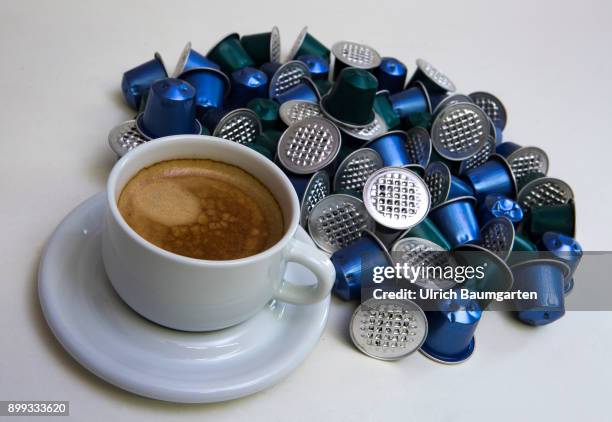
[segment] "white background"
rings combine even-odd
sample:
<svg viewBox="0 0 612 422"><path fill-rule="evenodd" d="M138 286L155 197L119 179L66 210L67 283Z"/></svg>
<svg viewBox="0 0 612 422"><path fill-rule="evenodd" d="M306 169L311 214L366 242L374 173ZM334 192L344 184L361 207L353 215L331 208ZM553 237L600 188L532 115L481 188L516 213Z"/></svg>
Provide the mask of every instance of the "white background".
<svg viewBox="0 0 612 422"><path fill-rule="evenodd" d="M36 270L41 251L53 228L76 205L104 188L105 179L115 159L106 142L108 129L132 116L119 95L121 72L151 58L159 50L172 70L186 40L203 53L227 32L254 33L279 25L285 53L304 24L326 45L346 38L372 45L382 54L401 58L413 71L415 58L424 57L446 72L463 93L486 89L501 97L510 114L505 139L543 147L551 158L550 174L568 181L576 193L578 212L578 237L586 250L611 250L610 197L612 103L611 2L530 1L526 2L456 1L445 4L435 1L311 1L297 3L248 0L173 2L104 1L2 2L0 8L0 211L2 252L0 256L0 400L70 400L73 419L109 421L120 420L362 420L603 420L609 401L612 313L571 312L553 325L532 330L501 314L486 314L477 331L477 351L467 363L453 367L436 364L417 354L394 364L370 359L354 350L347 336L347 322L353 307L334 300L329 323L321 342L300 368L276 387L247 398L216 405L186 406L163 403L130 395L96 378L73 361L55 340L41 315L36 292ZM589 280L576 280L576 289L588 288Z"/></svg>

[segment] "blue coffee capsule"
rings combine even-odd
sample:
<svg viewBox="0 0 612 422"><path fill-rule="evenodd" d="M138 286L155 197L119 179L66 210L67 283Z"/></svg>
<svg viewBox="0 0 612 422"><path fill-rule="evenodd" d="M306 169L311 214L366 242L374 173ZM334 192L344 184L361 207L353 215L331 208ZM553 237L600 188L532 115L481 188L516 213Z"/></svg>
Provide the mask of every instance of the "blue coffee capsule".
<svg viewBox="0 0 612 422"><path fill-rule="evenodd" d="M516 180L519 190L530 181L547 176L549 165L549 159L545 151L537 147L529 146L524 147L513 142L502 142L496 148L496 152L505 158L512 170Z"/></svg>
<svg viewBox="0 0 612 422"><path fill-rule="evenodd" d="M370 141L362 147L367 147L372 149L379 153L383 161L383 166L402 167L412 163L407 153L406 147L407 137L406 132L397 130L386 133Z"/></svg>
<svg viewBox="0 0 612 422"><path fill-rule="evenodd" d="M440 161L433 161L426 167L424 178L428 186L432 200L432 204L434 207L446 201L454 198L468 196L473 197L474 193L471 187L465 182L457 177L452 175L447 165Z"/></svg>
<svg viewBox="0 0 612 422"><path fill-rule="evenodd" d="M235 108L244 107L250 101L256 98L267 98L268 92L268 77L263 71L250 67L246 67L236 71L231 74L231 93L228 99L228 103L231 108Z"/></svg>
<svg viewBox="0 0 612 422"><path fill-rule="evenodd" d="M491 119L495 127L498 128L500 135L506 125L507 121L507 115L506 110L502 102L495 96L487 92L474 92L469 95L473 102L481 108Z"/></svg>
<svg viewBox="0 0 612 422"><path fill-rule="evenodd" d="M320 96L316 86L312 80L307 77L303 77L302 82L275 96L274 99L281 105L288 101L295 100L306 101L312 103L318 103L320 99Z"/></svg>
<svg viewBox="0 0 612 422"><path fill-rule="evenodd" d="M437 302L439 310L426 312L428 324L428 335L420 350L427 357L440 363L451 364L461 363L471 356L475 348L475 339L474 334L483 313L476 301L467 299L444 299Z"/></svg>
<svg viewBox="0 0 612 422"><path fill-rule="evenodd" d="M486 163L465 172L465 177L471 185L474 191L477 201L480 202L489 194L499 194L511 198L516 198L517 192L516 181L512 170L506 160L501 156L497 154L493 154Z"/></svg>
<svg viewBox="0 0 612 422"><path fill-rule="evenodd" d="M573 277L583 255L583 251L581 245L573 238L560 233L552 232L547 232L543 234L541 242L544 250L552 253L556 259L560 260L569 266L570 272L564 283L564 293L567 294L571 291L574 285L574 281Z"/></svg>
<svg viewBox="0 0 612 422"><path fill-rule="evenodd" d="M568 277L570 272L568 265L560 261L552 259L536 259L516 264L511 267L514 277L514 291L535 292L538 298L533 299L522 299L514 301L517 311L516 317L522 322L529 325L537 326L549 324L561 318L565 313L564 290L565 281Z"/></svg>
<svg viewBox="0 0 612 422"><path fill-rule="evenodd" d="M196 91L190 84L180 79L166 78L153 83L150 89L145 110L137 117L136 122L139 131L151 139L180 134L198 134L202 133L202 127L196 119L195 104Z"/></svg>
<svg viewBox="0 0 612 422"><path fill-rule="evenodd" d="M389 96L389 99L394 110L400 117L402 119L410 118L411 115L426 113L431 113L431 104L427 92L421 82L417 82L413 87L398 92Z"/></svg>
<svg viewBox="0 0 612 422"><path fill-rule="evenodd" d="M311 74L312 80L327 80L329 77L329 69L330 71L329 61L323 57L316 55L304 55L298 57L297 60L303 62L308 68Z"/></svg>
<svg viewBox="0 0 612 422"><path fill-rule="evenodd" d="M180 56L174 71L173 73L173 77L177 77L186 71L197 68L211 68L220 70L220 66L200 53L192 49L191 42L188 42L185 46Z"/></svg>
<svg viewBox="0 0 612 422"><path fill-rule="evenodd" d="M393 94L402 90L405 84L407 75L407 69L404 63L395 58L389 57L383 57L380 64L374 73L377 78L379 83L378 88L380 90L387 90L392 94Z"/></svg>
<svg viewBox="0 0 612 422"><path fill-rule="evenodd" d="M430 217L453 248L463 244L475 241L479 239L480 229L475 213L474 208L476 201L473 197L466 196L448 200L434 207L430 212Z"/></svg>
<svg viewBox="0 0 612 422"><path fill-rule="evenodd" d="M231 110L225 107L221 107L219 108L196 108L197 117L201 124L208 130L212 133L215 129L223 117L228 114Z"/></svg>
<svg viewBox="0 0 612 422"><path fill-rule="evenodd" d="M215 108L220 108L223 104L225 97L229 94L230 88L230 82L227 76L219 70L212 68L195 68L183 73L178 78L186 81L194 87L196 92L196 104L202 114L206 109Z"/></svg>
<svg viewBox="0 0 612 422"><path fill-rule="evenodd" d="M337 251L330 257L336 271L336 279L333 290L336 295L345 301L359 299L361 295L361 288L372 283L374 268L392 265L392 260L387 250L380 240L372 233L368 230L365 230L359 239L344 248Z"/></svg>
<svg viewBox="0 0 612 422"><path fill-rule="evenodd" d="M522 209L515 200L510 199L500 194L491 194L486 196L478 210L479 221L482 226L493 218L507 217L515 226L523 220L524 214Z"/></svg>
<svg viewBox="0 0 612 422"><path fill-rule="evenodd" d="M152 84L156 81L168 77L168 75L161 57L159 53L155 53L154 58L125 72L123 75L121 86L123 96L126 102L132 109L137 110L139 109L143 94L148 91Z"/></svg>

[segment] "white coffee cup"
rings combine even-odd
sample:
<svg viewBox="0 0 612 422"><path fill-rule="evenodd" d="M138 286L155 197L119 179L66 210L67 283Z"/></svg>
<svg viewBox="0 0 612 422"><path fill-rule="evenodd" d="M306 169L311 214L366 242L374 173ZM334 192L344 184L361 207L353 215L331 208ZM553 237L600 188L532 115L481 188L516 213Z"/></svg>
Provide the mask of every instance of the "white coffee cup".
<svg viewBox="0 0 612 422"><path fill-rule="evenodd" d="M110 174L107 185L107 203L106 224L102 234L103 260L107 275L118 294L129 306L144 317L161 325L176 329L190 331L207 331L225 328L247 320L273 299L295 304L312 304L328 297L335 278L334 267L326 255L312 246L296 239L300 210L298 199L292 185L284 173L272 162L258 153L240 144L208 136L180 135L153 140L128 153L116 163ZM183 158L206 158L231 164L246 170L268 187L281 207L285 225L285 233L279 242L263 252L245 258L223 261L203 260L178 255L158 247L144 239L128 225L118 210L117 203L120 193L129 180L141 169L162 161ZM297 262L313 272L317 280L316 285L299 285L284 281L283 276L288 262Z"/></svg>

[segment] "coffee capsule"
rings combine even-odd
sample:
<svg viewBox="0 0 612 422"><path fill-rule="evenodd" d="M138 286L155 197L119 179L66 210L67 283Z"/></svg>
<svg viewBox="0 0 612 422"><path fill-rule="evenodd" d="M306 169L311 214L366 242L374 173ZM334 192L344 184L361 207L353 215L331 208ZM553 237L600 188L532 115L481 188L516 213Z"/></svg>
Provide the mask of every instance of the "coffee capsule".
<svg viewBox="0 0 612 422"><path fill-rule="evenodd" d="M232 33L222 39L207 53L206 57L218 64L223 72L228 75L240 69L247 67L254 67L255 63L240 43L240 36L236 33Z"/></svg>
<svg viewBox="0 0 612 422"><path fill-rule="evenodd" d="M403 131L396 130L394 131L387 132L365 144L364 147L371 148L379 153L383 161L383 166L388 166L401 167L412 163L408 154L406 146L407 140L407 134Z"/></svg>
<svg viewBox="0 0 612 422"><path fill-rule="evenodd" d="M252 59L257 67L267 62L281 63L281 53L280 34L278 29L275 25L270 32L259 33L248 35L243 35L240 39L240 43L245 51Z"/></svg>
<svg viewBox="0 0 612 422"><path fill-rule="evenodd" d="M505 261L507 261L512 251L514 242L515 234L514 226L508 218L504 217L498 217L490 220L481 227L479 244L497 255Z"/></svg>
<svg viewBox="0 0 612 422"><path fill-rule="evenodd" d="M573 289L574 283L574 274L579 264L583 254L582 246L573 238L559 233L551 232L547 232L543 234L541 242L544 250L553 254L556 259L558 259L568 265L570 271L564 282L564 293L567 294Z"/></svg>
<svg viewBox="0 0 612 422"><path fill-rule="evenodd" d="M391 94L395 94L403 89L406 81L407 73L407 69L404 63L397 59L392 57L383 57L380 64L376 69L374 73L378 80L380 90L387 90Z"/></svg>
<svg viewBox="0 0 612 422"><path fill-rule="evenodd" d="M480 91L469 94L469 96L475 104L481 108L490 118L495 126L502 131L505 127L507 123L507 115L506 110L502 102L492 94Z"/></svg>
<svg viewBox="0 0 612 422"><path fill-rule="evenodd" d="M311 117L297 122L288 127L281 137L277 151L278 160L285 169L295 174L311 174L328 166L333 163L340 149L341 141L340 131L332 122L320 117Z"/></svg>
<svg viewBox="0 0 612 422"><path fill-rule="evenodd" d="M123 73L121 86L123 97L128 105L134 110L138 110L143 96L150 88L153 83L158 80L163 79L168 77L168 75L161 57L160 53L155 53L154 58Z"/></svg>
<svg viewBox="0 0 612 422"><path fill-rule="evenodd" d="M218 137L242 144L248 144L255 141L262 131L261 124L256 114L252 110L245 108L239 108L228 113L222 118L214 129L213 136Z"/></svg>
<svg viewBox="0 0 612 422"><path fill-rule="evenodd" d="M453 161L461 161L470 158L480 150L489 133L490 125L488 118L478 107L473 104L465 103L451 104L437 114L432 124L431 133L432 142L433 146L439 155L444 158Z"/></svg>
<svg viewBox="0 0 612 422"><path fill-rule="evenodd" d="M334 194L325 197L317 203L311 211L308 218L308 230L313 240L319 248L332 254L338 250L346 247L360 238L364 230L372 230L374 227L374 222L368 214L362 201L352 196L343 194Z"/></svg>
<svg viewBox="0 0 612 422"><path fill-rule="evenodd" d="M561 180L548 177L542 177L534 180L526 184L519 192L517 196L517 202L526 213L536 208L549 205L562 205L568 203L575 198L573 192L569 185Z"/></svg>
<svg viewBox="0 0 612 422"><path fill-rule="evenodd" d="M513 265L511 268L515 278L514 291L535 292L538 296L534 299L522 299L514 301L517 309L516 316L522 322L529 325L537 326L549 324L561 318L565 313L564 289L565 281L568 277L570 272L568 265L558 260L550 259L536 259Z"/></svg>
<svg viewBox="0 0 612 422"><path fill-rule="evenodd" d="M230 107L235 108L245 107L248 102L257 98L266 98L268 94L268 78L265 73L257 69L250 67L246 67L231 73L231 84L232 88L231 93L228 99L228 103Z"/></svg>
<svg viewBox="0 0 612 422"><path fill-rule="evenodd" d="M207 109L214 108L221 108L224 100L230 92L230 80L224 73L219 70L212 68L193 68L179 75L180 79L185 81L192 85L196 91L196 103L202 115Z"/></svg>
<svg viewBox="0 0 612 422"><path fill-rule="evenodd" d="M389 250L393 244L397 241L404 231L387 227L377 223L374 232L378 238L384 245Z"/></svg>
<svg viewBox="0 0 612 422"><path fill-rule="evenodd" d="M465 361L473 354L475 347L475 331L483 313L476 300L459 299L443 299L436 302L438 310L426 312L428 324L428 333L425 341L420 350L425 356L437 362L447 364L457 364Z"/></svg>
<svg viewBox="0 0 612 422"><path fill-rule="evenodd" d="M135 120L129 120L118 125L111 130L108 136L108 140L110 148L118 155L116 156L121 157L131 150L145 142L149 141L149 138L145 136L138 130Z"/></svg>
<svg viewBox="0 0 612 422"><path fill-rule="evenodd" d="M469 170L465 173L465 177L473 189L475 197L479 203L483 201L486 196L492 194L499 194L511 198L515 198L517 194L517 190L516 181L513 173L507 161L501 156L497 154L493 154L486 163L482 165Z"/></svg>
<svg viewBox="0 0 612 422"><path fill-rule="evenodd" d="M366 126L372 123L375 117L373 106L377 90L377 80L372 74L362 69L352 68L346 68L340 74L330 92L321 99L320 107L326 117L339 124L351 127L361 127Z"/></svg>
<svg viewBox="0 0 612 422"><path fill-rule="evenodd" d="M363 197L366 208L376 222L388 228L396 230L405 230L418 224L426 217L430 207L430 196L425 182L415 173L405 168L393 167L385 167L375 172L367 179L363 191Z"/></svg>
<svg viewBox="0 0 612 422"><path fill-rule="evenodd" d="M570 237L574 237L576 224L575 208L574 201L571 201L566 204L554 205L547 205L531 209L528 217L527 230L530 236L534 241L538 239L546 232L551 231L563 234Z"/></svg>
<svg viewBox="0 0 612 422"><path fill-rule="evenodd" d="M329 61L330 55L330 50L308 32L308 27L304 27L301 31L293 45L288 56L291 61L301 56L308 55L315 55L323 58Z"/></svg>
<svg viewBox="0 0 612 422"><path fill-rule="evenodd" d="M183 73L189 70L197 68L211 68L221 70L219 65L193 49L191 42L188 41L179 57L177 64L173 73L173 77L178 78Z"/></svg>
<svg viewBox="0 0 612 422"><path fill-rule="evenodd" d="M366 355L380 360L391 361L403 358L411 354L420 348L427 335L427 319L422 309L414 302L407 300L386 300L370 299L358 306L351 319L350 328L350 336L356 348Z"/></svg>
<svg viewBox="0 0 612 422"><path fill-rule="evenodd" d="M437 93L444 94L447 92L454 92L456 89L452 81L445 75L428 62L422 59L417 59L416 63L417 69L406 86L411 87L418 81L422 82L430 93Z"/></svg>
<svg viewBox="0 0 612 422"><path fill-rule="evenodd" d="M432 108L432 112L434 116L438 114L448 107L452 105L461 104L473 104L473 102L469 96L458 93L445 96L442 100L436 103L435 107ZM484 115L488 118L488 116Z"/></svg>
<svg viewBox="0 0 612 422"><path fill-rule="evenodd" d="M387 133L388 129L385 123L376 112L375 115L375 120L370 124L363 127L351 127L340 125L338 126L342 133L344 143L351 143L356 146L361 146L364 141L369 141L382 135Z"/></svg>
<svg viewBox="0 0 612 422"><path fill-rule="evenodd" d="M467 171L480 166L487 162L492 155L496 152L496 145L495 141L492 137L488 136L483 143L481 147L475 154L468 158L460 162L458 166L456 164L454 169L456 174L463 176Z"/></svg>
<svg viewBox="0 0 612 422"><path fill-rule="evenodd" d="M299 195L301 208L300 215L300 223L302 227L307 228L308 222L308 218L312 210L319 201L331 194L331 188L329 174L325 171L318 171L310 177L302 195Z"/></svg>
<svg viewBox="0 0 612 422"><path fill-rule="evenodd" d="M514 241L512 251L507 261L508 265L512 266L517 264L523 262L527 261L539 256L538 251L538 247L526 237L523 236L519 233L515 233Z"/></svg>
<svg viewBox="0 0 612 422"><path fill-rule="evenodd" d="M337 80L342 70L349 67L372 72L381 65L381 58L377 51L371 47L363 44L349 41L339 41L332 46L331 51L335 58L333 74L333 79Z"/></svg>
<svg viewBox="0 0 612 422"><path fill-rule="evenodd" d="M430 218L425 218L424 220L415 226L405 231L400 237L401 240L406 237L419 238L427 240L437 244L441 247L446 250L452 249L449 243L437 227Z"/></svg>
<svg viewBox="0 0 612 422"><path fill-rule="evenodd" d="M274 98L280 105L288 101L297 100L318 103L320 99L320 96L317 88L314 82L308 77L303 77L300 83L275 96Z"/></svg>
<svg viewBox="0 0 612 422"><path fill-rule="evenodd" d="M516 201L499 194L486 195L478 210L479 223L484 224L495 218L501 217L505 217L516 225L522 221L524 215L523 211Z"/></svg>
<svg viewBox="0 0 612 422"><path fill-rule="evenodd" d="M179 134L201 134L203 126L196 120L195 105L196 89L184 80L169 78L156 81L152 84L149 92L144 112L138 115L136 119L136 126L141 133L150 139Z"/></svg>
<svg viewBox="0 0 612 422"><path fill-rule="evenodd" d="M374 109L376 113L380 116L385 123L390 130L399 126L401 122L399 115L395 111L393 107L389 98L390 93L386 90L381 90L376 93L374 104Z"/></svg>
<svg viewBox="0 0 612 422"><path fill-rule="evenodd" d="M303 55L296 58L305 64L310 71L311 77L314 81L319 80L327 80L329 76L329 72L330 68L328 60L321 56L315 55Z"/></svg>
<svg viewBox="0 0 612 422"><path fill-rule="evenodd" d="M474 209L476 202L475 198L466 196L448 200L432 208L429 216L445 238L453 248L463 244L478 240L479 236L479 226Z"/></svg>
<svg viewBox="0 0 612 422"><path fill-rule="evenodd" d="M354 196L361 197L365 183L371 174L383 167L383 163L379 154L375 151L369 148L363 148L355 151L350 154L339 164L334 177L334 192L339 193L345 193Z"/></svg>
<svg viewBox="0 0 612 422"><path fill-rule="evenodd" d="M503 142L497 146L496 152L505 157L512 170L519 189L532 180L546 176L549 168L549 160L547 154L541 149L537 147L524 147L512 142Z"/></svg>
<svg viewBox="0 0 612 422"><path fill-rule="evenodd" d="M336 271L336 280L333 289L333 291L337 296L346 301L359 299L361 295L361 288L373 285L374 268L379 267L385 267L392 264L392 259L384 245L370 230L365 230L361 233L361 237L354 241L349 245L337 251L330 257Z"/></svg>
<svg viewBox="0 0 612 422"><path fill-rule="evenodd" d="M406 151L410 162L417 164L424 168L426 168L430 161L432 149L431 139L428 132L423 128L417 126L406 131Z"/></svg>
<svg viewBox="0 0 612 422"><path fill-rule="evenodd" d="M270 77L268 95L270 99L274 99L278 96L284 93L293 87L302 83L304 77L310 77L310 72L305 64L297 60L293 60L285 63L278 67Z"/></svg>
<svg viewBox="0 0 612 422"><path fill-rule="evenodd" d="M279 110L279 115L284 124L289 126L308 117L322 117L322 113L318 105L318 104L306 101L298 100L291 100L281 104Z"/></svg>
<svg viewBox="0 0 612 422"><path fill-rule="evenodd" d="M470 186L459 178L452 175L447 165L440 161L434 161L429 164L425 170L424 180L426 181L431 196L432 208L450 199L467 196L473 196L474 192Z"/></svg>
<svg viewBox="0 0 612 422"><path fill-rule="evenodd" d="M256 98L248 101L247 107L256 113L261 123L263 131L272 130L279 127L279 106L277 102L266 98ZM276 152L276 147L272 151Z"/></svg>
<svg viewBox="0 0 612 422"><path fill-rule="evenodd" d="M333 84L330 80L326 79L315 79L314 82L321 97L327 94L331 91Z"/></svg>
<svg viewBox="0 0 612 422"><path fill-rule="evenodd" d="M411 115L427 113L431 113L431 103L426 91L421 82L416 82L414 86L390 95L389 100L393 109L398 116L402 119L410 118Z"/></svg>

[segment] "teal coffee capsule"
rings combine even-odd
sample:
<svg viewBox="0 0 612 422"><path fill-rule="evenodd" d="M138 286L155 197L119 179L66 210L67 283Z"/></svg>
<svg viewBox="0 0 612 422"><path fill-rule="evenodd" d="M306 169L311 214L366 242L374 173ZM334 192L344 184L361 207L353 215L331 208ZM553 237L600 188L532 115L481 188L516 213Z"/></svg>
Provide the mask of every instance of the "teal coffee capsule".
<svg viewBox="0 0 612 422"><path fill-rule="evenodd" d="M346 68L341 73L337 81L330 92L322 98L320 106L324 114L333 121L344 126L355 127L366 126L374 121L375 115L373 107L377 89L377 80L372 74L362 69L350 68Z"/></svg>
<svg viewBox="0 0 612 422"><path fill-rule="evenodd" d="M237 33L233 33L226 36L220 41L208 52L207 57L219 65L222 71L228 75L238 70L248 67L254 67L255 63L240 43L240 38Z"/></svg>
<svg viewBox="0 0 612 422"><path fill-rule="evenodd" d="M330 50L308 32L308 28L307 26L302 29L291 49L289 55L289 60L297 59L299 56L314 55L321 57L329 61L330 55Z"/></svg>
<svg viewBox="0 0 612 422"><path fill-rule="evenodd" d="M258 33L257 34L245 35L240 38L240 43L249 56L252 58L256 66L260 66L265 63L269 62L276 63L280 63L281 48L280 39L280 34L278 29L275 25L270 32Z"/></svg>

